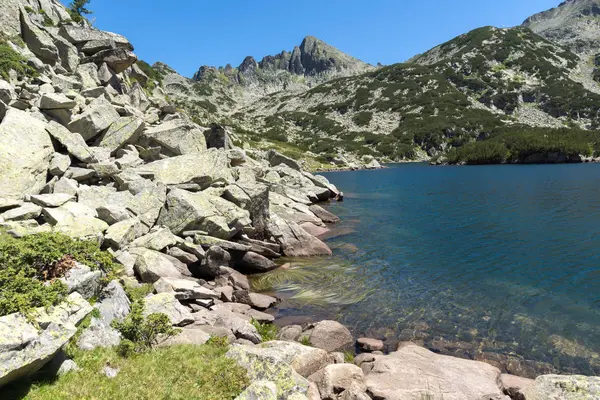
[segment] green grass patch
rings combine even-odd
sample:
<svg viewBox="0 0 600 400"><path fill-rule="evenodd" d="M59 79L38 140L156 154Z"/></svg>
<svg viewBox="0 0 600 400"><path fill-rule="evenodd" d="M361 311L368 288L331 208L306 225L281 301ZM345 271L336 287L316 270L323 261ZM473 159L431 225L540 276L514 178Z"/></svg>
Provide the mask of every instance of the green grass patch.
<svg viewBox="0 0 600 400"><path fill-rule="evenodd" d="M126 358L121 357L114 349L98 349L91 352L78 351L75 360L82 371L70 373L53 381L45 380L22 382L11 387L3 388L3 398L10 399L46 400L67 399L123 400L177 399L230 400L238 396L249 383L245 370L226 357L227 347L210 343L202 346L186 345L163 348ZM105 365L120 369L118 375L111 379L103 375L101 371Z"/></svg>
<svg viewBox="0 0 600 400"><path fill-rule="evenodd" d="M265 342L272 341L277 339L278 329L276 325L269 323L262 323L252 318L251 324L255 327L262 338L262 341Z"/></svg>

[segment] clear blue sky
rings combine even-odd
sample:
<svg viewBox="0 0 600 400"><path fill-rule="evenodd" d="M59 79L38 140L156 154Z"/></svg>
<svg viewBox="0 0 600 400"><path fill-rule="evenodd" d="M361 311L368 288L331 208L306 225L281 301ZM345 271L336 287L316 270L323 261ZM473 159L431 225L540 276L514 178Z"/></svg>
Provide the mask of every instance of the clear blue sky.
<svg viewBox="0 0 600 400"><path fill-rule="evenodd" d="M521 24L528 15L559 5L560 0L264 0L250 1L232 0L220 1L198 0L161 1L135 0L92 0L88 7L94 11L95 27L125 35L133 44L139 57L150 63L157 61L165 62L185 76L190 76L202 65L239 65L245 56L252 55L259 61L263 56L293 49L307 35L315 36L349 54L372 64L379 62L389 64L403 61L434 46L477 27L488 25L507 27Z"/></svg>

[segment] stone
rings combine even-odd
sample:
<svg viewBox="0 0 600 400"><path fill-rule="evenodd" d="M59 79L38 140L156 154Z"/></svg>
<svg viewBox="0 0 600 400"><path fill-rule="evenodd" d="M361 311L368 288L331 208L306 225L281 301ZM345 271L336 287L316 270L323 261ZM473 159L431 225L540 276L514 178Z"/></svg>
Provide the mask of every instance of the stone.
<svg viewBox="0 0 600 400"><path fill-rule="evenodd" d="M165 255L156 251L139 247L130 248L130 253L137 257L134 268L137 275L138 275L142 282L153 283L164 277L169 278L181 278L182 274Z"/></svg>
<svg viewBox="0 0 600 400"><path fill-rule="evenodd" d="M112 124L97 142L97 146L103 147L109 150L113 154L119 149L130 143L136 143L141 133L145 127L145 122L137 117L133 116L122 117Z"/></svg>
<svg viewBox="0 0 600 400"><path fill-rule="evenodd" d="M209 130L205 131L206 143L208 148L216 148L220 149L229 150L233 147L229 135L224 127L220 125L216 124L212 124Z"/></svg>
<svg viewBox="0 0 600 400"><path fill-rule="evenodd" d="M327 366L328 362L327 351L293 342L283 341L269 341L258 346L276 355L292 367L297 373L306 378L313 375Z"/></svg>
<svg viewBox="0 0 600 400"><path fill-rule="evenodd" d="M314 382L317 386L322 399L333 400L337 400L337 394L349 389L354 385L358 385L359 391L364 393L366 389L364 382L364 374L362 369L352 364L333 364L327 366L307 378L310 382Z"/></svg>
<svg viewBox="0 0 600 400"><path fill-rule="evenodd" d="M371 398L364 390L364 385L354 382L352 382L350 386L345 390L343 392L338 398L340 400L371 400Z"/></svg>
<svg viewBox="0 0 600 400"><path fill-rule="evenodd" d="M42 212L42 208L34 204L30 203L26 203L21 206L16 208L11 209L1 214L0 217L3 221L20 221L38 218Z"/></svg>
<svg viewBox="0 0 600 400"><path fill-rule="evenodd" d="M325 350L328 352L342 351L350 348L354 344L354 340L349 330L344 326L338 322L334 321L326 320L317 323L314 328L309 338L310 343L314 346Z"/></svg>
<svg viewBox="0 0 600 400"><path fill-rule="evenodd" d="M131 303L124 289L119 282L112 280L101 292L98 300L94 306L98 311L100 316L99 320L107 326L110 326L113 321L123 321L131 311Z"/></svg>
<svg viewBox="0 0 600 400"><path fill-rule="evenodd" d="M47 124L45 128L48 134L66 148L69 154L84 163L91 163L97 161L84 140L82 136L77 133L71 132L60 124L54 121L52 121Z"/></svg>
<svg viewBox="0 0 600 400"><path fill-rule="evenodd" d="M318 205L312 205L308 207L311 212L312 212L319 218L324 222L329 223L335 223L340 221L340 218L338 217L326 210L322 207Z"/></svg>
<svg viewBox="0 0 600 400"><path fill-rule="evenodd" d="M225 308L216 308L212 311L217 314L217 318L213 326L219 326L224 327L232 331L236 338L248 340L253 343L257 344L262 342L262 338L255 326L250 323L250 318L244 315L237 313Z"/></svg>
<svg viewBox="0 0 600 400"><path fill-rule="evenodd" d="M75 372L80 370L80 369L74 360L68 359L62 362L56 374L58 376L63 376L69 373L70 372Z"/></svg>
<svg viewBox="0 0 600 400"><path fill-rule="evenodd" d="M83 331L77 342L77 346L82 350L89 351L99 348L108 348L116 346L121 342L121 334L114 328L101 322L97 318L92 318L89 327Z"/></svg>
<svg viewBox="0 0 600 400"><path fill-rule="evenodd" d="M53 65L59 60L58 50L54 44L50 36L32 23L26 11L22 7L20 11L21 31L21 35L28 47L39 59L48 64Z"/></svg>
<svg viewBox="0 0 600 400"><path fill-rule="evenodd" d="M66 208L71 204L79 204L70 202L58 208L44 208L42 211L44 219L53 226L53 231L62 233L73 238L96 238L108 229L108 224L88 214L78 213Z"/></svg>
<svg viewBox="0 0 600 400"><path fill-rule="evenodd" d="M160 342L159 346L163 347L167 346L180 345L194 345L199 346L207 343L211 336L203 330L199 329L189 328L182 328L178 334Z"/></svg>
<svg viewBox="0 0 600 400"><path fill-rule="evenodd" d="M98 67L92 63L87 62L79 65L76 70L75 74L81 83L84 89L92 89L97 87L101 85L98 75Z"/></svg>
<svg viewBox="0 0 600 400"><path fill-rule="evenodd" d="M385 356L374 356L375 360L370 363L363 363L362 368L365 372L365 382L369 392L373 397L388 400L420 398L426 397L455 400L505 399L500 382L500 371L493 366L480 362L439 355L425 349L409 343L398 351Z"/></svg>
<svg viewBox="0 0 600 400"><path fill-rule="evenodd" d="M236 262L236 266L244 270L252 272L257 272L259 273L272 271L278 267L272 260L270 260L263 256L249 251L250 252L245 253L241 259Z"/></svg>
<svg viewBox="0 0 600 400"><path fill-rule="evenodd" d="M273 305L277 303L277 299L273 297L267 295L256 293L252 293L245 290L236 290L233 294L233 299L237 302L249 305L254 308L261 310L265 310L269 308Z"/></svg>
<svg viewBox="0 0 600 400"><path fill-rule="evenodd" d="M223 197L233 203L249 212L252 223L255 228L254 237L260 239L268 238L267 228L267 224L270 217L269 202L269 190L268 186L258 183L242 182L238 181L235 185L231 185L226 188Z"/></svg>
<svg viewBox="0 0 600 400"><path fill-rule="evenodd" d="M272 149L267 152L266 157L270 164L270 165L274 167L283 164L297 171L301 171L300 167L296 161Z"/></svg>
<svg viewBox="0 0 600 400"><path fill-rule="evenodd" d="M104 39L112 40L116 45L118 47L124 48L129 50L133 50L133 47L125 37L114 33L100 30L89 27L84 27L76 25L62 25L59 30L59 35L75 45L84 45L88 42L93 41L106 40Z"/></svg>
<svg viewBox="0 0 600 400"><path fill-rule="evenodd" d="M238 212L231 212L223 207L219 207L215 206L214 200L218 199L205 194L202 192L194 193L179 189L174 189L168 193L166 202L161 212L157 223L167 227L175 234L180 234L188 230L201 230L206 232L210 235L218 238L227 239L233 236L237 231L236 227L238 223L245 224L247 216L241 209L237 209ZM230 202L231 206L237 207Z"/></svg>
<svg viewBox="0 0 600 400"><path fill-rule="evenodd" d="M101 207L110 207L127 205L135 197L128 191L117 191L115 187L101 186L94 186L80 185L78 193L78 202L84 205L95 210Z"/></svg>
<svg viewBox="0 0 600 400"><path fill-rule="evenodd" d="M43 110L46 109L72 109L76 106L76 102L70 99L64 95L59 93L47 93L42 95L40 102L39 108Z"/></svg>
<svg viewBox="0 0 600 400"><path fill-rule="evenodd" d="M113 205L108 205L106 206L101 206L96 209L98 214L98 218L110 225L116 224L116 223L127 220L132 218L132 214L124 207ZM144 246L134 246L137 247L146 247Z"/></svg>
<svg viewBox="0 0 600 400"><path fill-rule="evenodd" d="M161 150L161 154L171 157L181 155L205 152L207 148L204 134L196 124L183 120L179 119L166 122L154 127L145 130L141 135L139 140L139 144L145 147L159 147Z"/></svg>
<svg viewBox="0 0 600 400"><path fill-rule="evenodd" d="M167 254L177 259L181 262L189 266L192 264L198 263L199 261L198 257L195 255L187 252L177 247L173 247L168 249Z"/></svg>
<svg viewBox="0 0 600 400"><path fill-rule="evenodd" d="M73 179L67 178L63 176L54 184L53 193L57 194L61 193L73 196L76 196L78 191L78 185L77 181Z"/></svg>
<svg viewBox="0 0 600 400"><path fill-rule="evenodd" d="M50 161L49 168L49 173L54 176L62 176L67 170L71 166L71 161L70 156L58 153L54 153Z"/></svg>
<svg viewBox="0 0 600 400"><path fill-rule="evenodd" d="M72 132L79 133L85 141L92 139L105 130L110 127L113 123L117 121L120 117L116 110L107 100L102 97L99 97L93 101L85 108L81 114L74 117L67 127Z"/></svg>
<svg viewBox="0 0 600 400"><path fill-rule="evenodd" d="M27 113L10 107L0 125L0 192L4 198L20 199L27 194L38 194L44 187L51 157L54 151L50 137L46 131L46 124Z"/></svg>
<svg viewBox="0 0 600 400"><path fill-rule="evenodd" d="M111 49L102 50L84 59L84 62L93 62L98 65L105 63L110 68L117 74L122 73L137 61L137 56L131 51L125 48L109 48Z"/></svg>
<svg viewBox="0 0 600 400"><path fill-rule="evenodd" d="M235 400L278 400L279 398L277 395L277 387L275 383L265 380L261 380L252 382Z"/></svg>
<svg viewBox="0 0 600 400"><path fill-rule="evenodd" d="M76 326L92 311L92 306L76 292L68 296L67 301L45 311L43 307L37 310L34 323L28 321L25 316L18 313L7 315L0 317L0 336L2 340L2 345L0 349L0 386L35 373L55 356L60 349L74 336L77 330Z"/></svg>
<svg viewBox="0 0 600 400"><path fill-rule="evenodd" d="M93 270L88 266L80 263L76 263L74 268L72 268L66 272L64 277L59 279L66 284L70 293L77 292L86 299L90 299L98 295L102 288L102 282L103 274L101 270Z"/></svg>
<svg viewBox="0 0 600 400"><path fill-rule="evenodd" d="M162 278L154 283L154 288L157 293L173 293L176 299L186 301L198 299L219 299L219 294L212 290L206 288L192 280L166 278Z"/></svg>
<svg viewBox="0 0 600 400"><path fill-rule="evenodd" d="M49 194L31 195L31 202L40 206L45 207L59 207L68 202L69 201L74 200L74 196L68 194L58 193L53 194Z"/></svg>
<svg viewBox="0 0 600 400"><path fill-rule="evenodd" d="M112 379L116 378L120 371L120 369L118 368L112 368L111 366L107 365L105 365L102 370L102 372L107 378Z"/></svg>
<svg viewBox="0 0 600 400"><path fill-rule="evenodd" d="M68 72L73 72L77 69L80 60L78 54L77 49L70 43L61 37L54 37L54 44L57 48L61 64L62 67Z"/></svg>
<svg viewBox="0 0 600 400"><path fill-rule="evenodd" d="M303 331L301 325L291 325L281 328L278 334L278 339L284 341L289 341L293 342L298 341Z"/></svg>
<svg viewBox="0 0 600 400"><path fill-rule="evenodd" d="M184 240L172 234L169 229L161 226L158 226L153 228L150 232L143 236L138 238L132 242L131 247L142 247L153 250L157 251L161 251L168 247L174 246Z"/></svg>
<svg viewBox="0 0 600 400"><path fill-rule="evenodd" d="M371 352L378 351L382 351L384 348L384 344L381 340L370 338L359 338L357 341L359 347L362 351Z"/></svg>
<svg viewBox="0 0 600 400"><path fill-rule="evenodd" d="M147 230L138 218L131 218L116 223L107 229L105 235L105 241L107 245L116 250L123 248L140 236L144 234Z"/></svg>
<svg viewBox="0 0 600 400"><path fill-rule="evenodd" d="M19 206L23 205L23 201L19 199L13 199L1 198L0 196L0 212L2 212L19 207Z"/></svg>
<svg viewBox="0 0 600 400"><path fill-rule="evenodd" d="M135 169L135 172L144 177L150 177L155 180L168 185L175 185L193 182L203 187L207 187L216 182L233 182L234 180L228 165L228 160L226 154L216 151L207 151L203 153L189 154L168 158L150 163Z"/></svg>
<svg viewBox="0 0 600 400"><path fill-rule="evenodd" d="M247 370L248 378L252 381L268 380L272 382L276 385L277 389L278 398L283 399L288 399L297 394L306 394L309 386L308 381L292 368L288 361L293 362L296 355L295 351L288 348L286 350L259 346L232 345L226 355Z"/></svg>
<svg viewBox="0 0 600 400"><path fill-rule="evenodd" d="M1 101L6 104L10 103L17 98L16 93L12 85L4 80L0 78L0 101Z"/></svg>
<svg viewBox="0 0 600 400"><path fill-rule="evenodd" d="M291 257L301 257L325 255L331 255L332 253L328 246L320 240L311 235L301 228L297 223L286 221L276 215L272 215L269 224L269 230L278 243L282 246L282 250L285 255Z"/></svg>
<svg viewBox="0 0 600 400"><path fill-rule="evenodd" d="M220 268L224 267L228 267L231 260L230 254L219 246L211 246L207 251L204 259L202 263L202 267L199 275L210 278L214 278L220 275L224 275L226 273Z"/></svg>
<svg viewBox="0 0 600 400"><path fill-rule="evenodd" d="M194 322L194 319L192 315L185 306L181 305L172 293L160 293L155 295L149 296L144 299L144 317L154 313L162 313L167 315L174 326L183 326L188 325Z"/></svg>
<svg viewBox="0 0 600 400"><path fill-rule="evenodd" d="M536 378L532 384L524 388L521 392L525 397L526 400L572 400L595 399L600 398L600 377L591 377L575 375L570 376L552 375L543 375Z"/></svg>

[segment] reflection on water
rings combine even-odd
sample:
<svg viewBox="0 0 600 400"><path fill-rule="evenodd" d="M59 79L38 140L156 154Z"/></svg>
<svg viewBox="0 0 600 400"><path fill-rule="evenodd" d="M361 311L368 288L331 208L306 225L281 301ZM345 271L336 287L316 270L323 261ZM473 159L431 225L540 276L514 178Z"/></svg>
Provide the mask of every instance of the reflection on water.
<svg viewBox="0 0 600 400"><path fill-rule="evenodd" d="M335 253L331 258L290 260L292 268L256 277L253 284L262 289L272 288L285 299L278 311L279 317L336 318L352 328L356 334L385 338L390 350L399 341L410 340L420 343L438 352L487 361L509 372L529 376L552 372L600 374L600 262L600 165L590 165L457 167L437 168L420 165L403 165L383 171L361 171L327 174L330 180L351 195L342 203L331 204L327 207L343 219L325 239Z"/></svg>

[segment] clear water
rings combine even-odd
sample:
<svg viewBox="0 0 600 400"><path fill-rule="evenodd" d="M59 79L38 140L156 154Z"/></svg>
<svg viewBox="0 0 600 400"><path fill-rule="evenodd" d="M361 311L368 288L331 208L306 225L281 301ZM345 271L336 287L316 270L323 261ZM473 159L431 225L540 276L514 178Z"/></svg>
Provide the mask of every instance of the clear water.
<svg viewBox="0 0 600 400"><path fill-rule="evenodd" d="M600 374L600 190L600 164L519 166L434 167L421 164L404 164L377 171L336 172L324 174L345 193L346 202L327 205L328 209L342 218L327 241L334 251L332 258L292 261L292 269L258 278L286 299L278 309L278 316L285 321L327 317L337 319L351 327L357 335L369 335L385 339L390 349L399 341L413 340L441 353L491 361L506 371L528 376L549 372Z"/></svg>

